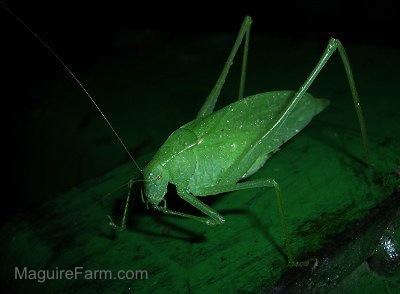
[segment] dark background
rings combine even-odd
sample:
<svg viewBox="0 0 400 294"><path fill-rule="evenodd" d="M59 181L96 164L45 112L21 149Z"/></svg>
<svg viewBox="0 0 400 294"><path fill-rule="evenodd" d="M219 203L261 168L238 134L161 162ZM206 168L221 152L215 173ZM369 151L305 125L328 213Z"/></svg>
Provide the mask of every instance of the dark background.
<svg viewBox="0 0 400 294"><path fill-rule="evenodd" d="M151 30L169 34L172 39L177 35L184 34L196 35L223 32L236 34L245 14L253 17L252 34L262 34L298 40L321 40L325 42L331 37L339 38L344 44L357 43L397 46L399 42L397 26L398 20L398 6L395 0L318 1L314 0L298 0L296 1L262 1L257 4L247 2L239 4L197 1L187 1L180 5L167 1L163 3L136 1L92 1L4 1L27 25L47 42L63 60L68 55L66 62L70 65L76 64L83 69L96 61L96 55L101 55L112 49L112 41L114 34L122 29L135 30ZM4 55L6 59L26 71L26 64L37 62L29 56L40 56L47 54L27 30L2 8L1 12L4 31L8 36L2 47L11 51ZM34 63L34 72L26 76L49 75L49 69L41 71ZM53 59L47 58L48 63L54 64ZM10 46L5 45L8 41L12 40ZM29 49L30 55L26 54Z"/></svg>
<svg viewBox="0 0 400 294"><path fill-rule="evenodd" d="M70 55L74 54L84 62L88 62L94 50L108 50L113 34L123 28L146 30L150 29L171 33L171 38L177 33L198 34L214 32L236 32L245 15L253 16L254 22L251 32L297 39L320 39L324 41L331 36L339 38L344 42L380 43L394 46L398 44L398 31L396 27L398 20L398 6L394 0L374 1L370 0L336 1L296 0L298 1L260 1L264 5L247 3L228 4L213 2L187 1L180 5L169 2L164 3L133 1L94 2L90 1L5 1L5 3L35 31L54 47L60 55L65 51ZM12 17L7 17L5 29L16 37L15 43L22 38L21 27L12 21ZM28 50L43 50L37 46ZM26 51L26 45L21 47Z"/></svg>

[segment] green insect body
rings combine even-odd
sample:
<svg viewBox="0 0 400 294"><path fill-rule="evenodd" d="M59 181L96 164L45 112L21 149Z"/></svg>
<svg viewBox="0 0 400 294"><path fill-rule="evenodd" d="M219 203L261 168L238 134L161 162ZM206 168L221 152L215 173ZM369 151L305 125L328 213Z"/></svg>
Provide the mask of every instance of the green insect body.
<svg viewBox="0 0 400 294"><path fill-rule="evenodd" d="M198 219L210 224L221 224L225 221L219 214L204 204L199 204L195 196L205 196L238 189L242 185L237 182L257 172L280 146L295 135L307 125L315 115L322 111L329 104L328 100L315 98L309 94L305 94L296 106L291 114L282 119L282 115L296 92L290 91L277 91L275 92L263 93L248 97L231 104L207 116L191 121L172 133L144 170L145 186L145 194L149 202L154 208L162 210L159 206L167 190L167 183L175 185L180 196L206 214L211 218ZM209 152L214 149L218 151Z"/></svg>

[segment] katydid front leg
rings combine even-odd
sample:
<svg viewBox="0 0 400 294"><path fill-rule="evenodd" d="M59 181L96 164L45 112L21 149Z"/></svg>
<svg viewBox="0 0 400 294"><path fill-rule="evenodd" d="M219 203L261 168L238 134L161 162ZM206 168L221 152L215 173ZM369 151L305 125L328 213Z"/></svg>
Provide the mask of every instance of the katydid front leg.
<svg viewBox="0 0 400 294"><path fill-rule="evenodd" d="M130 201L130 197L131 197L134 180L133 179L129 181L128 187L128 191L126 201L124 208L123 217L122 215L121 225L119 226L113 221L110 215L106 216L109 218L109 225L113 228L118 231L122 231L126 229L126 226L128 211Z"/></svg>

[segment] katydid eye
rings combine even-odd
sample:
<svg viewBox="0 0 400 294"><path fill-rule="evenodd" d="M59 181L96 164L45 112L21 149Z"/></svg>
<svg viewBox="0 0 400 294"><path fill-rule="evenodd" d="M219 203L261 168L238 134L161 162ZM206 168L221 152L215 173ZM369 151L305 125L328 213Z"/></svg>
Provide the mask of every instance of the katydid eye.
<svg viewBox="0 0 400 294"><path fill-rule="evenodd" d="M155 178L158 180L160 180L162 176L160 175L159 175Z"/></svg>

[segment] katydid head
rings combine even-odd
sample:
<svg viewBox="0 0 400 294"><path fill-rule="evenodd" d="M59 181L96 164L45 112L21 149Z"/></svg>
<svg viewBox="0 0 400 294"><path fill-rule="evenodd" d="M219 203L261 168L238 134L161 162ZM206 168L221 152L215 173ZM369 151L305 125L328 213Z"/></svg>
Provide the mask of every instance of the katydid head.
<svg viewBox="0 0 400 294"><path fill-rule="evenodd" d="M144 179L145 183L144 186L145 194L149 203L153 206L158 206L164 197L166 193L169 180L169 174L167 170L160 165L154 166L150 164L144 169Z"/></svg>

